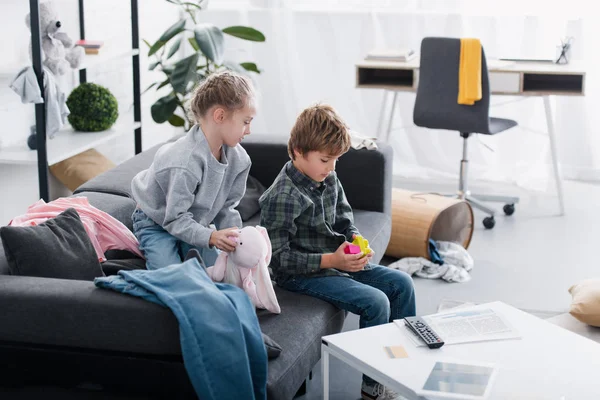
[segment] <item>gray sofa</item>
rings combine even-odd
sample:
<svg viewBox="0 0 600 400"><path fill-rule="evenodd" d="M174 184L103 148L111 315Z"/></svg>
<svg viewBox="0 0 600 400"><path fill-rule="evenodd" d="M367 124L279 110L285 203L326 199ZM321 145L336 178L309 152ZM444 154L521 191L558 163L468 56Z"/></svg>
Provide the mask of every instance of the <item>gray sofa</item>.
<svg viewBox="0 0 600 400"><path fill-rule="evenodd" d="M177 321L170 310L138 298L98 288L90 281L64 280L10 275L4 252L0 245L0 361L0 386L43 384L74 386L84 383L107 390L129 391L164 398L194 398L194 393L182 363ZM289 292L276 287L276 292L282 311L280 315L258 311L261 329L283 348L281 355L269 361L268 394L269 399L290 399L297 393L320 357L321 336L341 332L346 314L327 302ZM390 237L392 149L383 143L377 151L352 149L339 160L337 171L355 212L355 223L377 253L374 262L380 261ZM81 186L73 195L87 197L92 205L110 214L132 229L131 216L135 206L130 194L130 180L139 171L149 166L158 146L138 155ZM253 162L250 174L267 188L288 159L286 145L283 139L273 140L265 136L251 135L243 143ZM256 215L243 224L257 224L260 216Z"/></svg>

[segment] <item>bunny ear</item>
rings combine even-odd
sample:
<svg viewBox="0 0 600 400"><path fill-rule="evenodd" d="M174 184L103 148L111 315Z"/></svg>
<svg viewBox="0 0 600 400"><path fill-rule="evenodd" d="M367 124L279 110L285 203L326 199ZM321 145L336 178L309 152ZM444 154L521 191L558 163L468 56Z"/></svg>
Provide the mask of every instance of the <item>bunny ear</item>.
<svg viewBox="0 0 600 400"><path fill-rule="evenodd" d="M255 279L256 283L256 295L263 308L275 314L280 314L281 310L270 277L267 264L260 261L256 271Z"/></svg>
<svg viewBox="0 0 600 400"><path fill-rule="evenodd" d="M267 231L264 227L257 225L256 228L263 236L267 245L267 253L265 259L265 260L267 267L269 266L272 254L272 248L269 236Z"/></svg>

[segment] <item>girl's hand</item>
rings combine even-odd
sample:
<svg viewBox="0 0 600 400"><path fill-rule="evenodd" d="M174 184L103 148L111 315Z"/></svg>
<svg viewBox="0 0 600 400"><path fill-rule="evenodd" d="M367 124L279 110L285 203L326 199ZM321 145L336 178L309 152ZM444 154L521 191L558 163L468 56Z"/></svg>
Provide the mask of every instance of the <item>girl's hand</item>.
<svg viewBox="0 0 600 400"><path fill-rule="evenodd" d="M237 237L239 237L239 230L236 226L232 228L229 228L212 232L209 241L209 245L218 248L218 249L226 252L230 252L234 251L237 245Z"/></svg>

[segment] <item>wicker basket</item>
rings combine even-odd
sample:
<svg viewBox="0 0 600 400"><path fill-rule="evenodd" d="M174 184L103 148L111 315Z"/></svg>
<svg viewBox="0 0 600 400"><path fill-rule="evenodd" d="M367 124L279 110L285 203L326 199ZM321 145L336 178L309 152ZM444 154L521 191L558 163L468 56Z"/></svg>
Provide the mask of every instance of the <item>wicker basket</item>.
<svg viewBox="0 0 600 400"><path fill-rule="evenodd" d="M423 257L430 260L429 247L429 239L440 241L450 241L459 243L466 249L469 245L472 237L474 226L474 220L472 208L466 201L429 193L421 193L398 189L393 189L392 194L392 229L391 238L385 254L394 257Z"/></svg>

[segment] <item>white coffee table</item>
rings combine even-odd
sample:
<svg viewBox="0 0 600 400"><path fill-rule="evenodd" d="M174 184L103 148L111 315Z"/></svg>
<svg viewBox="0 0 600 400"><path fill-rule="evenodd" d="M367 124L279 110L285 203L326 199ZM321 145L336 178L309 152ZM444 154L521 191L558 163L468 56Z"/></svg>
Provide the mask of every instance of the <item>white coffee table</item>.
<svg viewBox="0 0 600 400"><path fill-rule="evenodd" d="M425 347L419 347L400 329L407 329L394 323L322 337L322 364L324 400L329 400L329 355L332 355L409 399L419 399L416 393L423 385L435 362L445 360L478 363L495 364L498 370L489 399L548 399L561 400L600 399L600 344L566 330L501 302L487 303L501 313L521 334L521 339L448 345L432 350ZM383 347L403 345L408 354L408 358L389 359Z"/></svg>

